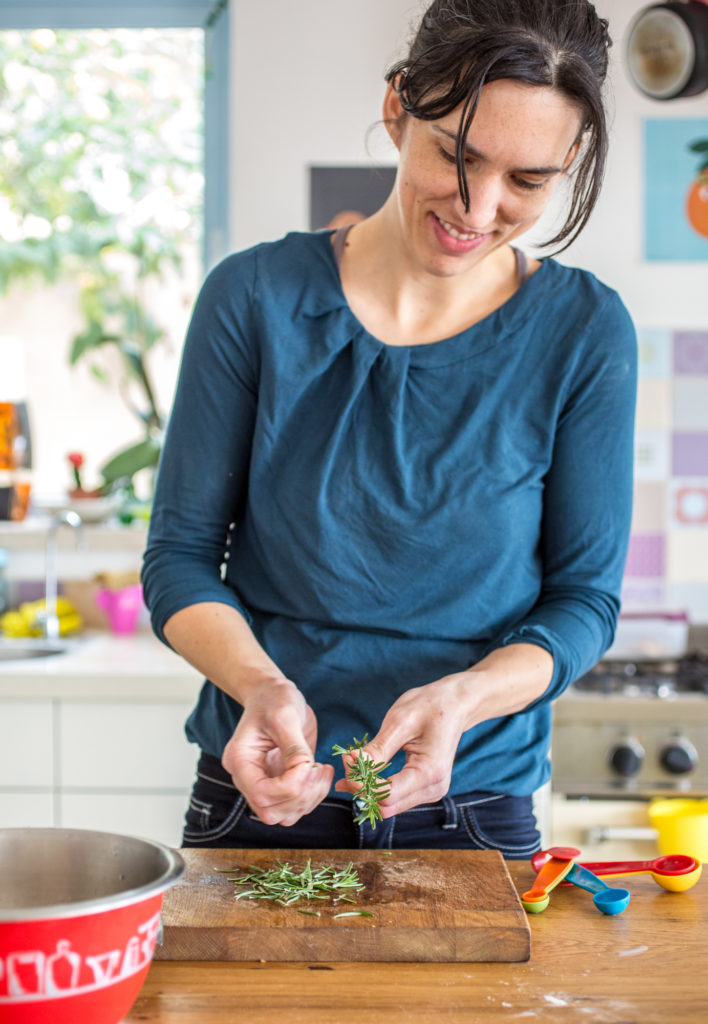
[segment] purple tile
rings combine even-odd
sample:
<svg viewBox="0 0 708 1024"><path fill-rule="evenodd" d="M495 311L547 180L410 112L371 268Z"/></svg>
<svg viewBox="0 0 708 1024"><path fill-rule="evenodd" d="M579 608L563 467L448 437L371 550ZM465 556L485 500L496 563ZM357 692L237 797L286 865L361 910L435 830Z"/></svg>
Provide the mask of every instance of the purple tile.
<svg viewBox="0 0 708 1024"><path fill-rule="evenodd" d="M623 581L621 595L622 610L625 612L655 610L667 607L665 581L657 578L626 577Z"/></svg>
<svg viewBox="0 0 708 1024"><path fill-rule="evenodd" d="M625 575L636 577L663 577L665 573L665 537L661 534L633 534L630 539Z"/></svg>
<svg viewBox="0 0 708 1024"><path fill-rule="evenodd" d="M673 433L672 476L708 476L708 432L689 432L684 433Z"/></svg>
<svg viewBox="0 0 708 1024"><path fill-rule="evenodd" d="M708 373L708 332L702 331L677 331L674 336L674 369L676 373Z"/></svg>

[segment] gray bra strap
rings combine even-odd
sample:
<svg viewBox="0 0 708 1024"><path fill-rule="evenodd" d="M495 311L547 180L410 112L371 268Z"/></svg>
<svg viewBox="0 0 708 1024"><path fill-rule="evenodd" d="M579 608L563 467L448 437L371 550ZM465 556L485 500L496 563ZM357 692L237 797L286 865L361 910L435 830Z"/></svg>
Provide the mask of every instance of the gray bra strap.
<svg viewBox="0 0 708 1024"><path fill-rule="evenodd" d="M516 263L517 284L520 288L529 277L529 266L526 254L522 250L513 247Z"/></svg>

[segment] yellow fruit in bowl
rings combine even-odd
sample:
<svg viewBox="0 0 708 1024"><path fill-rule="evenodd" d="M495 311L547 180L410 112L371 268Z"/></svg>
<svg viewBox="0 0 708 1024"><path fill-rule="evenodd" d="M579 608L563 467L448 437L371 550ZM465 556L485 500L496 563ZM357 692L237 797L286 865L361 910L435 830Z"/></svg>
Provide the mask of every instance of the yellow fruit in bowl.
<svg viewBox="0 0 708 1024"><path fill-rule="evenodd" d="M28 637L40 637L44 635L44 625L46 618L46 601L43 599L32 602L26 602L20 605L17 610L11 610L3 614L0 618L0 630L7 637L15 638ZM59 635L66 636L79 632L83 625L83 619L71 601L59 595L56 602L56 610L59 626Z"/></svg>

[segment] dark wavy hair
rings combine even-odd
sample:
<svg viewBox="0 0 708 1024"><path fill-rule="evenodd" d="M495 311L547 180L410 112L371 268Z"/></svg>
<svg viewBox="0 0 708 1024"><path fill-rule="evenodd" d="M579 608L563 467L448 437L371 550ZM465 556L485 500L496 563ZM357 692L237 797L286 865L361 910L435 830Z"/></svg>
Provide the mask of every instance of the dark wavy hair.
<svg viewBox="0 0 708 1024"><path fill-rule="evenodd" d="M461 105L462 110L456 148L458 186L465 209L469 211L470 197L465 165L465 145L484 84L507 78L531 85L552 87L576 104L582 115L581 147L573 173L573 188L564 225L544 246L566 243L557 251L567 248L587 222L599 196L605 168L609 139L602 91L607 73L610 40L607 21L599 17L589 0L434 0L423 16L407 57L393 65L385 75L398 94L405 112L424 121L442 118Z"/></svg>

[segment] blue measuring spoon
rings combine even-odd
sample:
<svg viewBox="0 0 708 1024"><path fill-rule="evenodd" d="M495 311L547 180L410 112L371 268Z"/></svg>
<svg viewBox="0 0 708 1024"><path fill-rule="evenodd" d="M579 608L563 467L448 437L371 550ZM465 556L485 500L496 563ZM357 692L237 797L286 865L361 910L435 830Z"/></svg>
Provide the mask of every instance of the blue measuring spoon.
<svg viewBox="0 0 708 1024"><path fill-rule="evenodd" d="M616 915L625 910L630 901L630 892L623 888L610 887L596 875L576 862L565 877L567 881L594 894L593 901L596 907L603 913L607 915Z"/></svg>

